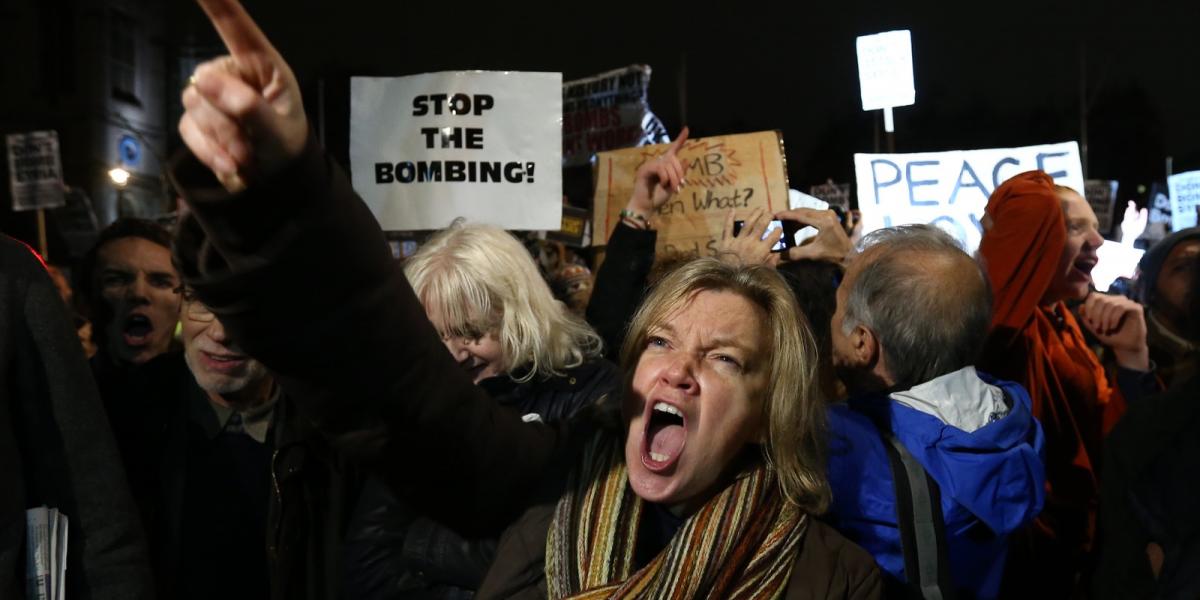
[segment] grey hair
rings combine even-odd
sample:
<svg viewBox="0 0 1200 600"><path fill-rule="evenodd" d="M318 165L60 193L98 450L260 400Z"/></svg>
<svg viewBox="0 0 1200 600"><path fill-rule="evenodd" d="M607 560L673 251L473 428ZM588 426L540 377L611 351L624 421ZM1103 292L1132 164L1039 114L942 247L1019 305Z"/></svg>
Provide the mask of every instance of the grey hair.
<svg viewBox="0 0 1200 600"><path fill-rule="evenodd" d="M858 260L869 260L850 282L842 330L847 333L860 324L872 331L880 342L890 375L896 380L895 389L905 389L973 364L990 327L992 296L986 275L951 235L932 225L904 225L875 231L864 237L860 247L864 255ZM947 277L959 277L951 282Z"/></svg>

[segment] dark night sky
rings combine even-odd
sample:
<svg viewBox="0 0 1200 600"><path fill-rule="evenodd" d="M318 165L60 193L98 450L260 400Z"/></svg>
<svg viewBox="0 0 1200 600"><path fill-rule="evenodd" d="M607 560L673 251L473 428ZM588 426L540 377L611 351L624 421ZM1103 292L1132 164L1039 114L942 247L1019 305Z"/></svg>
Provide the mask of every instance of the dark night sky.
<svg viewBox="0 0 1200 600"><path fill-rule="evenodd" d="M1046 2L871 4L840 1L821 3L677 3L673 4L577 2L546 11L507 3L472 4L343 0L338 2L246 0L247 8L293 65L304 86L310 115L315 111L316 79L325 78L329 146L344 156L348 75L397 75L449 69L561 70L567 80L636 62L652 65L651 106L674 132L682 123L681 89L686 89L686 119L697 135L783 129L793 187L833 177L847 182L853 175L852 153L874 151L875 114L861 111L854 48L855 36L904 27L913 30L917 104L896 111L897 151L928 151L1025 145L1080 139L1080 73L1086 73L1090 176L1141 182L1164 178L1164 157L1175 156L1175 171L1200 169L1200 34L1200 2ZM216 41L195 4L176 2L173 17L175 40Z"/></svg>

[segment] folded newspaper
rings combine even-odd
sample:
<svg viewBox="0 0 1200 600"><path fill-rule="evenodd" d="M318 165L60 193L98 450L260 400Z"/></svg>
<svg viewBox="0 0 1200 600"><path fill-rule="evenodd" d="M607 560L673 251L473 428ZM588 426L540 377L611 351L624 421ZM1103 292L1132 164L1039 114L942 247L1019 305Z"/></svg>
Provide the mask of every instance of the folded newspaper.
<svg viewBox="0 0 1200 600"><path fill-rule="evenodd" d="M68 518L57 509L42 506L26 510L27 538L27 561L26 565L27 597L32 600L65 600L65 582L68 533Z"/></svg>

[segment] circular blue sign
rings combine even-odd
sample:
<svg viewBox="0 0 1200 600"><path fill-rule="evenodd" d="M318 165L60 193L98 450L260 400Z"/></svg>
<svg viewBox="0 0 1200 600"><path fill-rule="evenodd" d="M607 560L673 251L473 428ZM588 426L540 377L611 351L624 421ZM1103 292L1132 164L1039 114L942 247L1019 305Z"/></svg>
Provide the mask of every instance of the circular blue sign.
<svg viewBox="0 0 1200 600"><path fill-rule="evenodd" d="M128 166L137 166L140 161L141 155L141 146L138 140L132 135L126 134L120 137L118 144L118 152L121 163Z"/></svg>

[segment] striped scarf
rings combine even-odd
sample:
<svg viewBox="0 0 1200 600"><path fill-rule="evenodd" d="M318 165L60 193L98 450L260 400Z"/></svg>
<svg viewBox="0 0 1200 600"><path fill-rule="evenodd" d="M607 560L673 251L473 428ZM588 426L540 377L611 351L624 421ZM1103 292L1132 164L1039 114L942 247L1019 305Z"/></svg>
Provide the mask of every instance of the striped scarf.
<svg viewBox="0 0 1200 600"><path fill-rule="evenodd" d="M732 483L686 520L665 548L650 563L635 572L633 564L637 534L644 504L629 487L621 436L601 433L586 448L580 465L573 471L566 492L557 506L547 540L546 574L549 597L581 599L620 598L690 598L771 599L783 596L807 523L804 512L783 500L772 471L760 463L743 471Z"/></svg>

